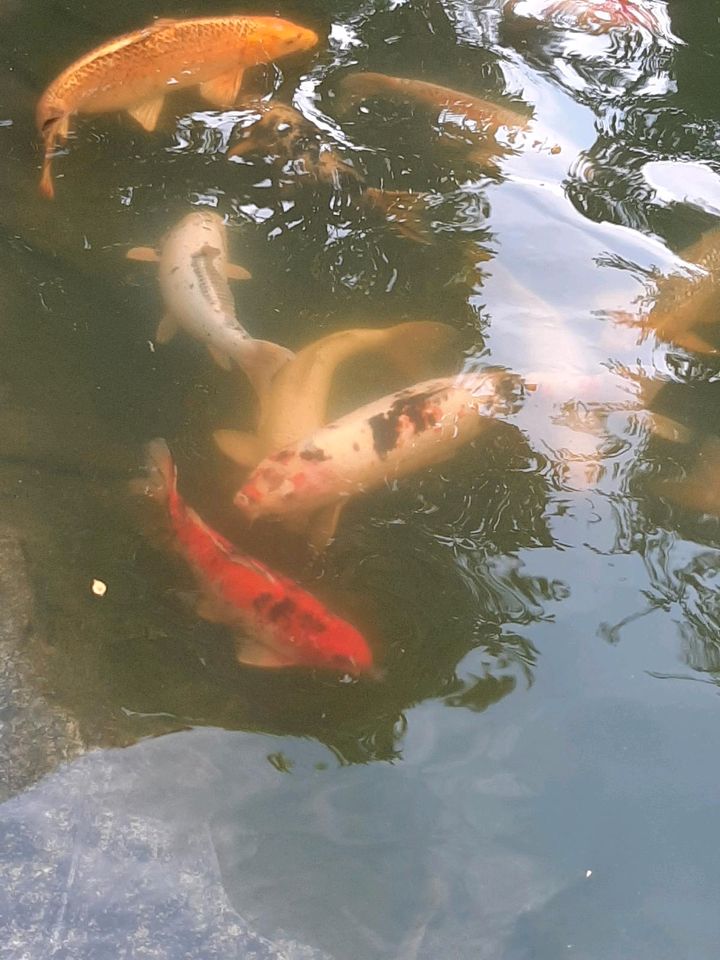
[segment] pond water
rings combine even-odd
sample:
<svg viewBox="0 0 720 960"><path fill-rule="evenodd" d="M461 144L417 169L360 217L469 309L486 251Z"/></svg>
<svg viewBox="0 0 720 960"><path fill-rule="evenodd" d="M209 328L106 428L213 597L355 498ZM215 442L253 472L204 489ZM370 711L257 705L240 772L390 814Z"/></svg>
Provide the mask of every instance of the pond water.
<svg viewBox="0 0 720 960"><path fill-rule="evenodd" d="M478 2L296 0L275 11L320 33L319 50L249 77L248 88L295 106L374 188L426 192L423 243L406 237L341 190L311 189L260 156L229 162L226 151L256 116L242 100L234 111L208 110L193 90L173 97L153 135L118 114L82 119L54 164L56 199L40 197L35 105L44 87L72 60L103 41L161 17L259 11L255 5L25 0L0 10L3 313L0 325L0 528L20 546L32 601L31 640L23 633L23 694L2 704L3 733L26 730L19 715L46 709L10 753L2 821L0 931L12 957L305 957L362 960L433 958L531 960L703 960L718 955L720 879L713 842L717 801L720 524L664 482L693 477L715 505L713 464L720 366L713 352L696 353L685 332L642 323L643 306L661 275L694 276L685 251L718 224L711 210L655 192L641 170L648 161L716 162L720 4L670 3L667 36L636 32L594 36ZM239 373L224 373L189 337L153 344L162 308L154 268L126 260L129 247L154 244L171 224L198 207L225 217L232 256L253 278L235 289L239 315L254 334L297 349L330 331L423 319L447 322L460 335L465 365L504 364L535 385L518 414L450 461L353 502L322 559L273 527L243 528L231 506L239 472L213 448L213 429L253 427L253 397ZM193 581L129 489L146 440L166 436L179 462L183 492L204 517L254 555L291 575L365 632L383 668L383 679L349 683L323 673L251 670L237 665L225 630L200 620L186 599ZM357 69L436 82L531 114L530 125L489 172L467 157L471 133L405 102L376 98L347 109L338 94L341 77ZM396 388L391 371L360 361L338 372L332 415ZM701 314L702 336L712 344L720 293ZM89 589L94 577L108 586L101 598Z"/></svg>

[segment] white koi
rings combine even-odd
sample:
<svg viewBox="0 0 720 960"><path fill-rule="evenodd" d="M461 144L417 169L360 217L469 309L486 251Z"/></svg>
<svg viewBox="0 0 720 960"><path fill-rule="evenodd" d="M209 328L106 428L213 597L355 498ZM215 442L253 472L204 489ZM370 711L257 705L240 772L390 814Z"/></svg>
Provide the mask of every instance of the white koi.
<svg viewBox="0 0 720 960"><path fill-rule="evenodd" d="M263 395L275 374L294 354L276 343L252 338L237 318L234 300L227 279L249 279L250 275L245 269L228 262L226 232L222 219L210 211L190 213L171 229L162 242L159 255L153 248L137 247L127 252L128 259L159 262L159 282L166 310L157 330L156 343L166 344L180 328L205 345L213 358L223 369L230 370L234 364L244 370L259 396Z"/></svg>

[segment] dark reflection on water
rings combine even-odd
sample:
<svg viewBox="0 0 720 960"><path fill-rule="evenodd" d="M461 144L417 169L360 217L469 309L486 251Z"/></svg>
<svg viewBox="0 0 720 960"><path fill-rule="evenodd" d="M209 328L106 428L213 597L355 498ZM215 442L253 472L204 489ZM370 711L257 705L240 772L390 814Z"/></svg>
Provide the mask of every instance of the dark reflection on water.
<svg viewBox="0 0 720 960"><path fill-rule="evenodd" d="M702 745L715 727L718 676L720 519L690 503L687 491L718 480L707 466L717 438L717 358L644 310L691 275L688 250L718 224L708 213L660 201L641 170L648 160L717 161L717 6L671 4L672 30L682 44L640 33L594 37L504 13L500 3L292 3L282 11L330 37L314 58L252 75L248 97L233 112L206 110L191 91L172 100L155 135L145 135L122 116L81 121L56 165L57 199L40 199L33 107L42 88L74 55L155 15L195 14L181 3L149 8L134 1L121 7L33 2L2 13L0 240L4 311L0 327L0 522L21 538L35 598L35 691L66 711L85 746L113 746L196 727L223 727L165 738L170 752L189 735L208 761L182 822L205 816L222 889L269 936L279 928L336 958L553 958L572 949L587 958L715 956L718 880L707 853L713 828L707 804L718 788ZM216 210L227 219L232 256L254 275L235 292L240 317L255 334L296 348L336 329L439 319L458 329L466 365L503 363L538 385L512 424L501 424L451 462L352 503L333 545L321 560L272 526L244 531L228 505L239 476L211 445L212 429L252 427L252 397L241 378L223 374L189 338L155 349L151 341L162 309L153 269L124 260L129 246L151 244L192 206ZM385 671L382 681L351 683L308 673L266 673L238 667L225 631L196 618L190 573L167 549L156 514L127 493L145 440L166 435L178 457L184 493L208 521L302 582L366 633ZM494 149L491 169L478 162L476 134L406 100L379 97L344 106L341 80L355 69L440 83L532 116L528 130ZM355 175L308 182L292 156L227 158L257 117L257 98L270 93L309 123L310 162L330 151ZM358 362L340 372L332 399L333 415L401 385L382 365ZM362 198L373 188L421 193L421 241L409 238ZM250 802L233 795L235 743L259 789ZM141 764L138 781L172 793L173 763L152 776ZM712 344L717 302L697 320ZM102 600L89 591L96 576L109 586ZM146 743L126 763L154 753Z"/></svg>

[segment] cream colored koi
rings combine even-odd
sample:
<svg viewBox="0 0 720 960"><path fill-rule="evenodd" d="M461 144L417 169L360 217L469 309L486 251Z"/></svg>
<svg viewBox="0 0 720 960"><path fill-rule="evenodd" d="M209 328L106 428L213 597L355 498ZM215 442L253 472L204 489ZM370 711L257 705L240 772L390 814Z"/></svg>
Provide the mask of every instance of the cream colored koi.
<svg viewBox="0 0 720 960"><path fill-rule="evenodd" d="M352 329L333 333L305 347L277 373L261 404L261 415L256 435L230 430L217 430L214 435L219 448L239 465L251 469L263 458L311 434L326 422L329 396L338 367L344 362L362 353L375 353L383 356L411 380L423 375L432 361L436 362L454 343L457 336L454 330L445 324L426 321L402 323L386 329Z"/></svg>

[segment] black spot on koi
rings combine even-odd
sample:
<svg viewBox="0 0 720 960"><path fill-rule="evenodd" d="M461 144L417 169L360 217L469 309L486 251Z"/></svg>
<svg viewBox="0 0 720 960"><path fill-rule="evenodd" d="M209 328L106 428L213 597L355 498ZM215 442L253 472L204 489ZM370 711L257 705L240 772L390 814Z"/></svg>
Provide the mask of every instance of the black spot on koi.
<svg viewBox="0 0 720 960"><path fill-rule="evenodd" d="M313 446L302 450L299 455L304 460L309 461L322 462L331 459L322 449Z"/></svg>
<svg viewBox="0 0 720 960"><path fill-rule="evenodd" d="M260 612L269 604L272 599L272 595L264 592L258 595L253 601L253 606L256 611Z"/></svg>
<svg viewBox="0 0 720 960"><path fill-rule="evenodd" d="M411 423L415 433L421 433L435 425L437 421L436 413L429 405L429 401L434 394L422 393L409 396L400 395L387 413L379 414L370 418L368 422L372 431L374 449L380 458L384 459L386 455L396 447L400 436L403 417Z"/></svg>
<svg viewBox="0 0 720 960"><path fill-rule="evenodd" d="M276 622L281 619L289 617L295 612L296 606L295 602L289 598L286 598L274 604L268 611L268 617L272 622Z"/></svg>

